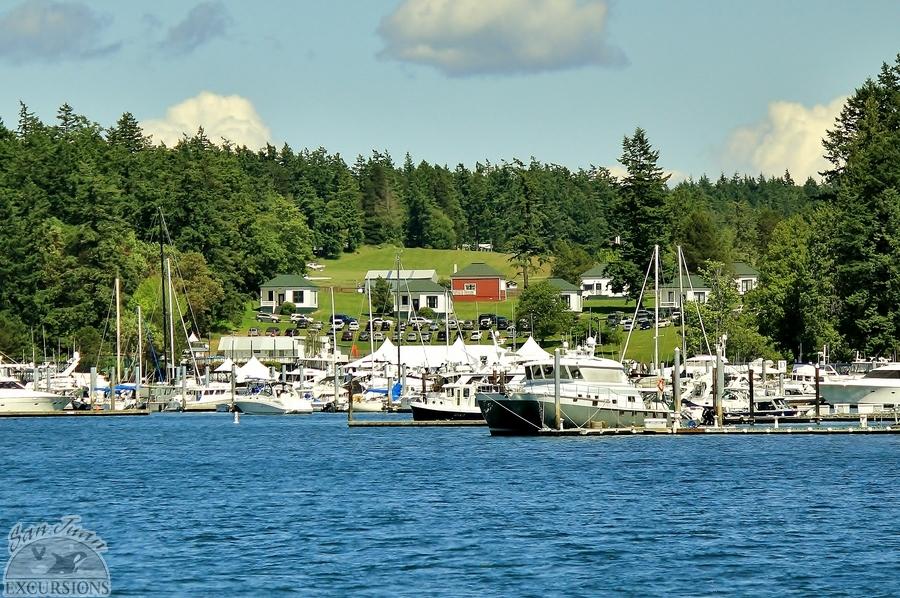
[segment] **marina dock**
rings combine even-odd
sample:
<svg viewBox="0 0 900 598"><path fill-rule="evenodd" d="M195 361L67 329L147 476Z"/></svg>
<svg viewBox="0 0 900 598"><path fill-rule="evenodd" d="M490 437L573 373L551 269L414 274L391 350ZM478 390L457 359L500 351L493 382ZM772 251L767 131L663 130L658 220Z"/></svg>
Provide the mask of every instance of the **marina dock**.
<svg viewBox="0 0 900 598"><path fill-rule="evenodd" d="M409 419L385 420L371 420L353 419L348 421L348 427L454 427L487 426L485 420L446 420L420 421Z"/></svg>
<svg viewBox="0 0 900 598"><path fill-rule="evenodd" d="M900 435L900 426L879 426L833 427L811 426L804 427L796 426L789 427L757 426L738 427L727 426L723 427L671 428L576 428L559 430L548 428L537 431L539 436L628 436L651 435L678 435L687 436L729 435L733 436L752 435L829 435L842 434L871 435L887 434Z"/></svg>
<svg viewBox="0 0 900 598"><path fill-rule="evenodd" d="M69 410L55 411L33 412L0 412L0 418L24 418L47 417L105 417L140 416L144 416L149 415L149 411L145 409L131 409L129 410L117 410L113 411L105 410Z"/></svg>

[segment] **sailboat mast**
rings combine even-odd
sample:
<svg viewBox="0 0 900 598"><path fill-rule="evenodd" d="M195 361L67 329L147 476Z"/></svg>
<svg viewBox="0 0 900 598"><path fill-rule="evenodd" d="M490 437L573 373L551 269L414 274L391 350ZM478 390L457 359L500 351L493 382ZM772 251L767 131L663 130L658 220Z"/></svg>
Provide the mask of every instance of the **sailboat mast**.
<svg viewBox="0 0 900 598"><path fill-rule="evenodd" d="M142 316L141 307L139 304L136 309L137 323L137 358L139 375L143 375L143 369L142 356L143 352L142 341ZM140 383L140 380L136 380L136 383Z"/></svg>
<svg viewBox="0 0 900 598"><path fill-rule="evenodd" d="M165 364L163 371L163 383L168 382L169 334L167 324L168 318L167 295L165 269L164 232L164 223L162 209L159 208L160 223L159 228L160 264L160 271L162 303L162 325L164 345L163 350L163 360Z"/></svg>
<svg viewBox="0 0 900 598"><path fill-rule="evenodd" d="M165 267L166 278L170 302L169 318L168 325L170 344L171 365L173 377L177 363L175 356L174 327L174 303L172 293L173 293L171 279L171 266L170 259L166 257Z"/></svg>
<svg viewBox="0 0 900 598"><path fill-rule="evenodd" d="M659 294L659 246L655 244L654 255L654 288L655 292L654 327L654 370L658 376L661 370L659 360L659 303L660 299Z"/></svg>
<svg viewBox="0 0 900 598"><path fill-rule="evenodd" d="M687 360L686 343L686 309L684 305L685 300L682 271L684 260L681 246L679 245L677 248L679 288L679 299L680 319L682 331L682 354L684 359Z"/></svg>
<svg viewBox="0 0 900 598"><path fill-rule="evenodd" d="M122 381L121 339L121 329L120 306L120 280L116 276L114 284L115 293L116 313L116 371L115 375L117 380Z"/></svg>
<svg viewBox="0 0 900 598"><path fill-rule="evenodd" d="M370 346L370 356L374 355L374 334L373 315L371 297L371 282L368 277L366 280L366 290L369 314L368 327ZM374 361L371 364L371 368L374 372Z"/></svg>
<svg viewBox="0 0 900 598"><path fill-rule="evenodd" d="M403 336L400 330L400 311L401 307L400 302L400 256L399 253L396 257L396 281L395 279L396 289L397 321L396 328L398 341L397 346L397 379L399 380L400 376L401 362L401 348L403 340ZM390 398L391 389L388 389L389 397Z"/></svg>

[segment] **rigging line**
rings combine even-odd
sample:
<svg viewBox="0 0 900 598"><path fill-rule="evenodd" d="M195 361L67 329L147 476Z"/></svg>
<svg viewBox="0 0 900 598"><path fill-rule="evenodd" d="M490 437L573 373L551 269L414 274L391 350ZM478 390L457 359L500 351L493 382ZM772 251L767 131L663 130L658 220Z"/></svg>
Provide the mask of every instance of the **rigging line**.
<svg viewBox="0 0 900 598"><path fill-rule="evenodd" d="M172 294L175 303L175 307L178 312L179 318L185 337L188 342L188 350L191 356L191 360L194 370L195 376L199 379L200 375L199 368L197 364L195 356L189 340L189 336L184 322L183 315L177 296L177 292Z"/></svg>
<svg viewBox="0 0 900 598"><path fill-rule="evenodd" d="M516 413L492 397L489 397L489 400L493 402L497 405L520 419L524 421L536 429L540 430L543 427L538 426L532 422L526 419L520 415Z"/></svg>
<svg viewBox="0 0 900 598"><path fill-rule="evenodd" d="M638 299L636 303L635 311L632 319L631 326L620 356L619 362L622 363L626 354L630 339L634 330L634 326L636 321L637 313L640 309L644 293L654 261L655 260L651 257Z"/></svg>
<svg viewBox="0 0 900 598"><path fill-rule="evenodd" d="M708 340L708 336L703 321L699 302L695 300L694 302L704 340L707 348L707 354L712 354ZM684 267L687 274L688 281L692 296L696 298L690 275L686 262L685 261Z"/></svg>
<svg viewBox="0 0 900 598"><path fill-rule="evenodd" d="M102 354L103 345L106 338L106 334L108 330L114 302L114 294L111 294L110 299L110 303L108 308L108 312L107 316L105 320L103 333L101 336L101 340L100 344L98 348L98 352L97 356L96 363L100 364L100 358Z"/></svg>

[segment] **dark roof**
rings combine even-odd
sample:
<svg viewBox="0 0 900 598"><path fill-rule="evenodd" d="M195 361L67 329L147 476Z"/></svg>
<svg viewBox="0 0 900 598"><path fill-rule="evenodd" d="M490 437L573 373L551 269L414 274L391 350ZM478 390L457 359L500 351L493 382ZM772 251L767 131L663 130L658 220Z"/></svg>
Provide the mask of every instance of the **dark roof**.
<svg viewBox="0 0 900 598"><path fill-rule="evenodd" d="M262 288L272 287L287 288L293 289L298 288L305 288L318 289L317 285L300 275L279 274L272 279L266 282L261 285Z"/></svg>
<svg viewBox="0 0 900 598"><path fill-rule="evenodd" d="M421 293L429 292L433 293L442 294L448 290L439 284L429 279L411 279L409 280L403 280L399 281L400 292ZM396 291L397 287L398 281L390 281L392 291Z"/></svg>
<svg viewBox="0 0 900 598"><path fill-rule="evenodd" d="M486 264L482 262L475 262L465 267L452 275L451 278L476 278L480 277L487 278L504 278L504 275Z"/></svg>
<svg viewBox="0 0 900 598"><path fill-rule="evenodd" d="M604 264L600 264L594 266L580 275L582 279L587 278L602 278L606 276L604 274L606 265Z"/></svg>
<svg viewBox="0 0 900 598"><path fill-rule="evenodd" d="M563 279L559 278L551 278L546 280L546 282L555 288L560 291L578 292L581 290L576 286Z"/></svg>
<svg viewBox="0 0 900 598"><path fill-rule="evenodd" d="M732 264L736 277L759 277L759 271L747 264L743 262L736 262Z"/></svg>
<svg viewBox="0 0 900 598"><path fill-rule="evenodd" d="M673 280L663 283L660 288L673 289L679 289L679 285L682 285L684 290L687 292L692 288L696 290L699 289L709 290L711 288L708 282L702 276L696 275L682 277L681 282L677 278Z"/></svg>

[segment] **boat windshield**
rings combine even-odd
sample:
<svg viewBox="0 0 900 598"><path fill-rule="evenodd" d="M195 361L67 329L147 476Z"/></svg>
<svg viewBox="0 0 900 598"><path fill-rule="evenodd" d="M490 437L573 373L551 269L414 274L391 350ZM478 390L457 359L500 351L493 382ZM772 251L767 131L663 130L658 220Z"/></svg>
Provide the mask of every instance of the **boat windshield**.
<svg viewBox="0 0 900 598"><path fill-rule="evenodd" d="M870 379L878 378L879 379L900 379L900 369L881 369L879 370L874 370L865 375L865 378Z"/></svg>
<svg viewBox="0 0 900 598"><path fill-rule="evenodd" d="M21 384L13 380L4 380L0 382L0 389L15 389L20 390L24 388Z"/></svg>

